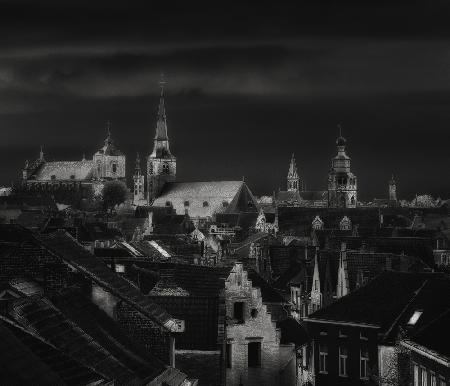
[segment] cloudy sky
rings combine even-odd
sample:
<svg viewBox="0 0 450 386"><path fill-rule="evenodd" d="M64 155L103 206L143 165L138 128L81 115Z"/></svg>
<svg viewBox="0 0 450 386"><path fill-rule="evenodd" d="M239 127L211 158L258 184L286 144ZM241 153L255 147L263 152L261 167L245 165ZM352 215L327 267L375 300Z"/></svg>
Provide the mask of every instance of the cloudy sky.
<svg viewBox="0 0 450 386"><path fill-rule="evenodd" d="M445 1L366 1L321 1L256 3L248 1L231 6L225 2L204 7L191 2L163 2L146 7L128 2L16 1L0 2L0 184L6 184L19 176L24 160L36 158L43 143L47 159L81 159L84 152L89 158L101 144L105 136L105 122L109 119L116 144L128 155L128 166L132 169L136 151L146 155L151 152L158 98L158 82L161 71L166 76L166 104L172 152L178 157L178 179L184 180L246 179L255 194L269 194L280 187L284 188L290 155L294 152L308 189L324 189L331 158L334 154L338 122L342 125L354 171L358 175L360 198L385 197L390 174L397 175L399 195L409 199L416 193L430 192L436 196L449 197L450 128L450 34L447 28L450 8Z"/></svg>

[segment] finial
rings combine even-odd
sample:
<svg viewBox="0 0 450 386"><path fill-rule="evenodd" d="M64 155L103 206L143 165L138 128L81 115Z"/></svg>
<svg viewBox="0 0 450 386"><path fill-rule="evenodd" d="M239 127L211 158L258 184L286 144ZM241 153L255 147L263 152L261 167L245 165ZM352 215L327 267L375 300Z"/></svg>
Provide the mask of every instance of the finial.
<svg viewBox="0 0 450 386"><path fill-rule="evenodd" d="M337 126L339 130L339 137L342 137L342 127L340 123L338 124L337 125Z"/></svg>
<svg viewBox="0 0 450 386"><path fill-rule="evenodd" d="M110 120L107 120L106 126L107 128L107 133L108 139L111 135L110 128L111 122L110 124Z"/></svg>

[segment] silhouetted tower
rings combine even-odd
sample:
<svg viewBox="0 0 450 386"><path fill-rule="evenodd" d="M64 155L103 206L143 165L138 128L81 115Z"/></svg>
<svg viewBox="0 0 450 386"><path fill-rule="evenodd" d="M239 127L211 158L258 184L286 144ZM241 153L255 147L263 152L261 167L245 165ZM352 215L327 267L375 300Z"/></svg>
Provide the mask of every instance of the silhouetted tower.
<svg viewBox="0 0 450 386"><path fill-rule="evenodd" d="M300 179L298 175L298 172L295 159L294 154L292 154L287 177L287 190L290 191L299 191L300 187Z"/></svg>
<svg viewBox="0 0 450 386"><path fill-rule="evenodd" d="M390 180L389 183L389 200L392 201L397 201L396 186L396 182L394 178L394 175L392 175Z"/></svg>
<svg viewBox="0 0 450 386"><path fill-rule="evenodd" d="M157 117L156 134L155 132L153 151L148 157L147 164L148 203L151 204L161 191L166 182L173 182L176 178L176 158L171 153L169 147L169 140L167 132L167 126L164 99L164 89L165 81L161 77L160 86L160 100Z"/></svg>
<svg viewBox="0 0 450 386"><path fill-rule="evenodd" d="M139 155L139 153L137 153L135 168L135 169L133 177L134 184L133 199L133 204L136 205L142 205L144 202L145 197L145 193L144 191L145 189L144 176L141 172L141 163Z"/></svg>

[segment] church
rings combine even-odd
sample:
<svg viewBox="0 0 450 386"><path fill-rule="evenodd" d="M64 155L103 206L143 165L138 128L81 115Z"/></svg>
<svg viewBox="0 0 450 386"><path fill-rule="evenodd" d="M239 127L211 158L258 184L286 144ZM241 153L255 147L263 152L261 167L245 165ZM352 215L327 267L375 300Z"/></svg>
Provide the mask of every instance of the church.
<svg viewBox="0 0 450 386"><path fill-rule="evenodd" d="M146 177L141 170L141 162L138 154L134 175L133 204L137 206L144 205L166 208L178 215L187 215L197 224L212 221L216 214L227 213L257 212L257 201L244 181L214 181L192 182L180 182L176 180L177 158L171 153L168 132L164 96L164 82L160 81L160 98L157 116L156 129L152 151L147 158L147 170Z"/></svg>
<svg viewBox="0 0 450 386"><path fill-rule="evenodd" d="M31 163L27 160L22 171L22 186L25 190L38 191L48 191L52 192L65 191L71 192L76 191L80 192L87 197L89 189L100 194L104 182L112 180L119 180L125 182L126 178L126 155L116 148L113 141L108 122L107 127L107 136L102 147L93 155L92 159L86 159L84 154L82 160L68 161L46 161L42 147L41 148L39 158Z"/></svg>

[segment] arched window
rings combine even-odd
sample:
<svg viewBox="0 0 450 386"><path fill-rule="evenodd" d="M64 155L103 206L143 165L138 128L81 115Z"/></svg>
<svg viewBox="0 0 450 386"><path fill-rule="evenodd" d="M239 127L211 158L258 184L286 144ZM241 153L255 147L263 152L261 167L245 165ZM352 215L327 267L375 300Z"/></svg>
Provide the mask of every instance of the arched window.
<svg viewBox="0 0 450 386"><path fill-rule="evenodd" d="M355 199L352 195L351 200L351 204L354 205L355 203Z"/></svg>
<svg viewBox="0 0 450 386"><path fill-rule="evenodd" d="M117 165L116 163L112 163L112 172L113 174L117 173Z"/></svg>
<svg viewBox="0 0 450 386"><path fill-rule="evenodd" d="M165 163L162 166L162 170L163 174L169 174L169 165Z"/></svg>
<svg viewBox="0 0 450 386"><path fill-rule="evenodd" d="M206 201L203 202L203 207L209 207L209 203Z"/></svg>

